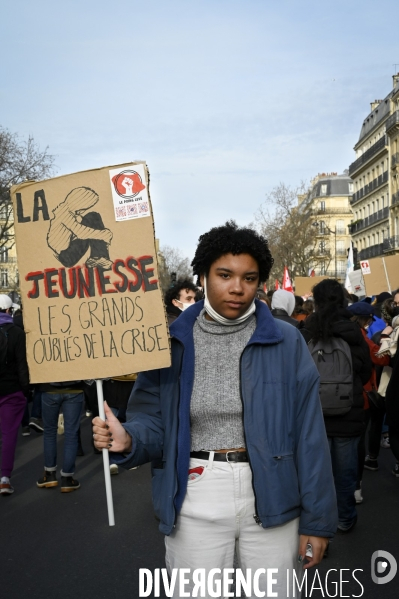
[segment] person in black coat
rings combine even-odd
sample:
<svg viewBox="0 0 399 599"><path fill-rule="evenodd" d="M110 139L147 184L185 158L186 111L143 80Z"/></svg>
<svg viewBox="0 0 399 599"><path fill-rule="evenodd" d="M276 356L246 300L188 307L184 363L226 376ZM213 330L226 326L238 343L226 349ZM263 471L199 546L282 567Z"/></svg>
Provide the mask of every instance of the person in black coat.
<svg viewBox="0 0 399 599"><path fill-rule="evenodd" d="M352 359L353 381L353 405L348 413L340 416L324 416L324 420L330 447L335 484L337 496L339 519L338 532L349 532L356 523L357 519L354 494L356 489L358 463L357 450L359 441L365 427L364 412L363 386L371 378L372 366L368 347L357 324L351 321L352 314L344 308L345 302L343 289L339 282L333 279L327 279L322 281L313 288L313 295L315 303L315 312L306 319L300 329L302 334L307 342L311 341L327 340L333 337L341 338L348 343Z"/></svg>
<svg viewBox="0 0 399 599"><path fill-rule="evenodd" d="M386 392L386 407L387 423L389 427L389 432L390 448L396 459L396 463L392 471L395 476L399 478L399 352L397 349L392 365L392 373Z"/></svg>

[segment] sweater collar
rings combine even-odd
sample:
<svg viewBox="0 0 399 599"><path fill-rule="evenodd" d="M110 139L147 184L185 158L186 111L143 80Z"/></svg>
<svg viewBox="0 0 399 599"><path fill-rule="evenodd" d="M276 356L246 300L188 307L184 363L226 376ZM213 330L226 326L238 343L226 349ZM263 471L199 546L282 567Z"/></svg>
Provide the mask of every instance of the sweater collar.
<svg viewBox="0 0 399 599"><path fill-rule="evenodd" d="M275 344L283 341L283 335L275 320L271 314L269 308L262 302L255 300L256 309L255 313L256 321L256 328L248 344L258 343L261 344ZM196 320L204 306L204 301L201 300L187 309L174 321L170 327L171 338L175 338L184 344L193 335L193 328Z"/></svg>

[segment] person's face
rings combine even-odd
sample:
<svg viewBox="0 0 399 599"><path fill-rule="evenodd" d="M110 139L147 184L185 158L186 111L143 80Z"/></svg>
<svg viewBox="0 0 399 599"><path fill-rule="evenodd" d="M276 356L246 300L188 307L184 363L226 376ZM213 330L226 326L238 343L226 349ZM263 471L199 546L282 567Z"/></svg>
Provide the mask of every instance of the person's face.
<svg viewBox="0 0 399 599"><path fill-rule="evenodd" d="M178 299L174 299L172 300L172 304L180 309L182 309L182 305L183 303L190 304L194 304L195 302L195 292L189 289L182 289L180 292L179 297Z"/></svg>
<svg viewBox="0 0 399 599"><path fill-rule="evenodd" d="M396 307L399 306L399 293L397 293L394 297L393 301Z"/></svg>
<svg viewBox="0 0 399 599"><path fill-rule="evenodd" d="M236 255L229 253L221 257L212 264L207 279L207 294L209 302L215 311L222 316L229 319L236 319L243 315L247 310L256 296L259 280L259 269L257 261L250 255L245 253ZM204 285L204 274L200 278L202 287Z"/></svg>
<svg viewBox="0 0 399 599"><path fill-rule="evenodd" d="M372 324L373 320L370 316L365 322L363 326L366 329L368 329L371 324Z"/></svg>

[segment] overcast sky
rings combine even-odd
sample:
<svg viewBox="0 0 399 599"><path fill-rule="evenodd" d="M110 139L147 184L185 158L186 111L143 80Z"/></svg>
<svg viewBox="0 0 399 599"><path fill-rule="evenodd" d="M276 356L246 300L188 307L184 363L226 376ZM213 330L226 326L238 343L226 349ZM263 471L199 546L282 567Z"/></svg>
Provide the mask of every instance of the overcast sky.
<svg viewBox="0 0 399 599"><path fill-rule="evenodd" d="M17 0L2 3L0 29L2 50L0 104L0 124L25 138L31 133L39 144L56 155L57 175L140 159L146 160L150 170L156 233L162 244L178 247L191 258L200 234L232 217L241 225L254 220L254 214L268 192L281 182L294 186L320 172L343 171L355 159L353 148L372 100L385 97L392 88L392 76L399 61L399 45L390 23L397 18L397 0L338 0L326 1L314 0L141 0L72 0L62 3L46 0Z"/></svg>

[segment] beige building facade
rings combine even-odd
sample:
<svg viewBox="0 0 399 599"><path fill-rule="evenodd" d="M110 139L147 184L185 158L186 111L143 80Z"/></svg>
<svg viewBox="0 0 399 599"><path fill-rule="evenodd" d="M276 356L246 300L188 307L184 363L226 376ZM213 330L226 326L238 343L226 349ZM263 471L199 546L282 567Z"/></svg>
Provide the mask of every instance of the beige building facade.
<svg viewBox="0 0 399 599"><path fill-rule="evenodd" d="M353 217L350 201L353 193L353 182L348 175L339 175L335 173L324 173L316 176L311 182L311 192L298 200L306 203L306 208L309 212L309 217L313 219L313 224L316 228L316 246L313 251L314 261L310 263L310 270L314 270L315 275L327 275L344 281L347 267L347 254L351 239L347 228Z"/></svg>
<svg viewBox="0 0 399 599"><path fill-rule="evenodd" d="M349 228L354 245L358 251L358 259L363 260L399 252L399 231L398 227L399 205L399 101L399 73L393 77L393 90L382 100L376 100L371 103L371 112L363 122L358 142L355 146L356 160L349 166L349 173L354 183L354 190L351 202L353 213L353 220Z"/></svg>

